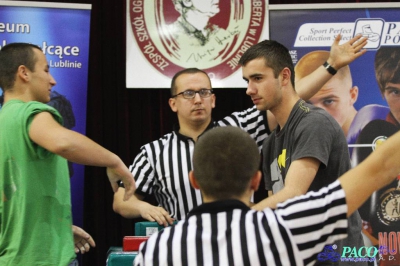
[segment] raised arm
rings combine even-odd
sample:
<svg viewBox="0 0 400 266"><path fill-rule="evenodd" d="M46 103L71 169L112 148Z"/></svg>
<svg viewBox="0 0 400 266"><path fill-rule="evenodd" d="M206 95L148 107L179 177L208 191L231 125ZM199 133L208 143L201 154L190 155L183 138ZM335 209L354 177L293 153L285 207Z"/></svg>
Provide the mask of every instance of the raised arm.
<svg viewBox="0 0 400 266"><path fill-rule="evenodd" d="M398 177L400 176L400 132L398 132L389 138L383 143L362 162L357 166L344 174L339 179L346 195L346 199L348 207L348 217L356 210L371 196L373 192L389 184Z"/></svg>
<svg viewBox="0 0 400 266"><path fill-rule="evenodd" d="M74 131L68 130L55 121L49 112L41 112L33 118L29 131L29 135L32 141L51 152L59 155L70 161L81 164L95 166L107 167L107 174L114 192L116 192L118 188L117 181L121 179L124 183L126 188L124 198L126 200L132 195L135 189L135 182L132 175L120 158L116 155L96 143L85 136Z"/></svg>
<svg viewBox="0 0 400 266"><path fill-rule="evenodd" d="M338 35L335 39L331 47L329 57L327 61L336 71L345 66L349 64L359 57L366 53L367 50L363 49L367 43L367 38L360 35L356 36L347 42L341 45L339 43L341 39L341 35ZM296 90L299 95L303 100L308 100L333 76L322 65L310 74L297 81L295 85Z"/></svg>
<svg viewBox="0 0 400 266"><path fill-rule="evenodd" d="M164 208L158 206L154 206L142 200L144 197L136 193L127 201L122 200L125 193L125 188L120 187L116 193L114 194L113 209L116 213L118 213L125 218L131 219L132 218L137 218L141 217L146 220L156 222L161 225L167 226L175 221L168 213Z"/></svg>

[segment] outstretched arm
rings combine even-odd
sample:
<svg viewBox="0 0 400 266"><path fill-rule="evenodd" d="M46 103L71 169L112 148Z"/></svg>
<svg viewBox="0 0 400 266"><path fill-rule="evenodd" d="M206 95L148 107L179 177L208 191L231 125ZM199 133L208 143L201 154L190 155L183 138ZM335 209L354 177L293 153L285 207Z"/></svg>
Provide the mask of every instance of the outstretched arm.
<svg viewBox="0 0 400 266"><path fill-rule="evenodd" d="M48 112L41 112L33 118L29 131L29 135L32 141L51 152L59 155L73 162L86 165L107 167L107 174L114 192L116 192L118 188L117 181L122 180L126 188L124 198L125 201L132 195L135 189L135 182L131 173L119 157L113 153L99 145L85 136L74 131L65 128L55 121L51 114Z"/></svg>
<svg viewBox="0 0 400 266"><path fill-rule="evenodd" d="M356 36L347 42L341 45L339 43L341 39L341 35L338 35L335 39L333 44L332 44L329 57L327 61L335 70L338 70L344 66L348 65L356 59L365 54L367 50L363 49L367 43L367 38L360 35ZM307 100L311 98L332 76L322 65L310 74L297 81L295 85L297 92L302 99Z"/></svg>
<svg viewBox="0 0 400 266"><path fill-rule="evenodd" d="M357 166L344 174L339 179L346 195L346 199L348 207L348 217L356 210L371 196L373 192L391 183L396 177L400 176L400 132L398 132L389 138L383 143L362 162Z"/></svg>
<svg viewBox="0 0 400 266"><path fill-rule="evenodd" d="M156 222L161 225L167 226L172 224L174 221L165 209L161 207L154 206L144 201L142 196L136 193L127 201L123 201L123 197L125 189L120 187L114 195L113 208L116 213L118 213L125 218L136 218L141 217L149 221Z"/></svg>

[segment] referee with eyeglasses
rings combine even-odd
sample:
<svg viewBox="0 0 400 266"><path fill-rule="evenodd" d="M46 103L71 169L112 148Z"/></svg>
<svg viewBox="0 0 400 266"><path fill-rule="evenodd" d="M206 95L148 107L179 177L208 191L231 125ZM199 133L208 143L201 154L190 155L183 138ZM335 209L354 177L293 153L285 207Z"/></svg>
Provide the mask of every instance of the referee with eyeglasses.
<svg viewBox="0 0 400 266"><path fill-rule="evenodd" d="M400 171L400 132L391 137L367 158L364 163L349 171L329 185L316 192L296 197L279 204L275 210L269 208L259 211L249 209L251 196L258 188L262 173L258 169L260 157L256 143L246 132L234 127L222 127L207 131L198 141L194 150L193 161L193 170L189 175L191 185L202 192L204 203L190 211L187 218L152 235L146 242L142 243L134 262L134 266L169 265L204 265L208 266L225 265L280 265L289 266L313 265L323 250L324 246L347 236L347 219L373 192L391 183ZM231 143L241 143L238 145L231 145ZM339 258L343 254L337 254Z"/></svg>
<svg viewBox="0 0 400 266"><path fill-rule="evenodd" d="M184 219L189 211L202 203L201 193L190 186L188 174L192 167L192 155L195 144L202 134L211 128L230 125L238 127L250 134L260 148L269 131L266 125L266 113L258 111L255 107L250 108L241 112L236 112L219 121L213 121L211 115L212 110L215 106L216 98L211 87L211 81L206 72L196 68L189 68L176 73L171 82L171 96L169 100L169 104L172 110L177 113L179 125L175 125L173 132L167 134L157 140L143 146L131 165L130 170L135 178L138 189L129 201L123 201L123 188L120 188L114 197L114 210L126 218L135 218L139 217L166 225L171 224L176 220ZM154 206L144 201L144 196L154 194L159 206Z"/></svg>
<svg viewBox="0 0 400 266"><path fill-rule="evenodd" d="M141 147L139 154L135 158L130 168L136 182L137 189L133 196L127 201L123 201L124 188L122 183L118 191L114 195L113 210L126 218L142 218L149 221L155 221L161 225L167 226L175 221L184 219L189 211L202 203L201 193L190 186L188 174L192 169L192 157L195 144L205 132L212 128L224 126L233 126L241 128L251 136L261 151L264 140L277 125L276 119L270 111L258 111L255 106L240 112L235 112L219 121L213 121L212 116L212 110L215 106L216 98L213 92L210 79L206 72L196 68L188 68L176 73L171 82L171 96L169 100L170 109L177 114L179 124L174 126L173 132L169 133L158 139ZM296 90L300 97L306 100L316 93L332 76L322 66L309 75L296 82ZM340 62L344 66L356 59L350 44L351 40L339 46L340 34L331 47L329 62ZM159 206L154 206L143 200L146 195L154 195ZM236 142L230 145L238 145Z"/></svg>

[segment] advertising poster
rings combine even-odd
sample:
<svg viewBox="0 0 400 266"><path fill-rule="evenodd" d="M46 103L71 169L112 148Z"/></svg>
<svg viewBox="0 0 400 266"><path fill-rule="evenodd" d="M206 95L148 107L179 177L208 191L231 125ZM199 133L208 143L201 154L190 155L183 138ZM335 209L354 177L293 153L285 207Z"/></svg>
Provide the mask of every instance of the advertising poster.
<svg viewBox="0 0 400 266"><path fill-rule="evenodd" d="M266 4L266 0L197 1L188 3L182 0L149 0L143 1L127 0L127 9L126 20L127 24L126 41L126 88L169 88L171 79L175 73L185 68L196 67L205 71L209 74L214 88L230 88L243 87L245 83L237 82L242 80L238 62L245 50L268 35Z"/></svg>
<svg viewBox="0 0 400 266"><path fill-rule="evenodd" d="M324 63L329 53L330 47L338 34L342 35L342 43L359 34L368 37L367 53L350 64L349 69L337 73L316 95L311 98L310 102L327 110L341 125L347 138L353 166L358 164L390 136L400 129L400 3L386 3L372 4L359 3L334 5L317 4L288 6L280 5L269 5L270 38L284 44L290 51L295 68L296 79L300 78ZM345 247L341 250L332 249L319 255L318 260L338 260L359 261L364 260L372 262L376 265L400 265L400 175L393 183L375 193L359 210L362 220L366 246L357 251L352 247Z"/></svg>
<svg viewBox="0 0 400 266"><path fill-rule="evenodd" d="M52 89L50 105L57 109L64 118L64 126L85 135L86 125L87 88L88 70L89 38L91 5L29 2L7 1L0 1L0 48L11 42L27 42L37 45L42 48L50 67L50 72L57 83ZM80 165L70 163L71 191L74 224L81 226L83 222L83 189L84 167Z"/></svg>

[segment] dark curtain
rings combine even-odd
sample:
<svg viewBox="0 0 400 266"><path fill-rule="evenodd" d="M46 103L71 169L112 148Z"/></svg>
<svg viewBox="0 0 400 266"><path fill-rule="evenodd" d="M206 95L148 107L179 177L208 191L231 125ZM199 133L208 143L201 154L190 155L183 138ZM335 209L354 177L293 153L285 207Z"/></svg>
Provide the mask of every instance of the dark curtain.
<svg viewBox="0 0 400 266"><path fill-rule="evenodd" d="M125 89L125 16L126 0L82 0L78 3L92 4L88 92L87 113L87 136L118 155L129 166L142 145L154 140L171 131L173 124L177 122L176 116L170 109L168 103L169 91L165 89ZM133 235L134 220L127 220L113 212L112 206L113 198L113 192L107 178L105 168L91 167L85 167L84 194L84 229L94 237L97 246L88 253L82 256L82 264L87 266L98 265L105 265L107 251L110 246L122 246L122 240L124 235ZM216 90L217 103L213 113L214 119L218 119L234 111L243 109L252 106L249 97L245 95L245 89L230 89ZM361 2L398 2L396 1L317 1L307 0L299 1L289 0L285 1L269 0L270 4L328 3ZM60 0L65 3L76 3L76 0ZM54 2L56 1L37 0L37 2ZM141 78L148 79L154 78L149 75Z"/></svg>

